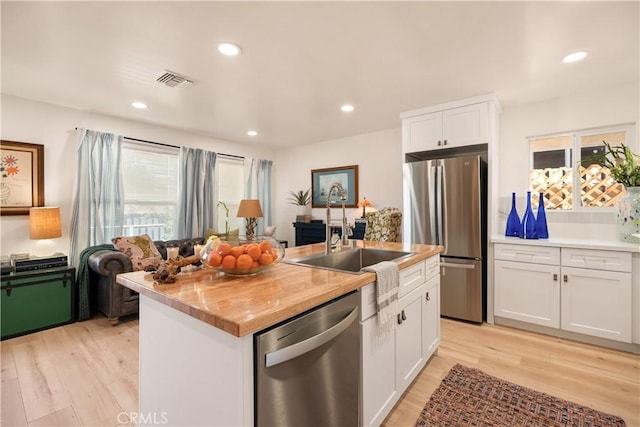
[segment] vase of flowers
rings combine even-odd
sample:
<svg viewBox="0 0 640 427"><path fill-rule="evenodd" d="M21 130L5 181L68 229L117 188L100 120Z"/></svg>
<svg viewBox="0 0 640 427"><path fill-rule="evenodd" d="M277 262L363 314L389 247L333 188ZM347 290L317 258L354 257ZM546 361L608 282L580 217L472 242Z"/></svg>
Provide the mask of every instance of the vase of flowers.
<svg viewBox="0 0 640 427"><path fill-rule="evenodd" d="M288 199L292 204L298 206L297 215L308 215L308 207L311 200L310 195L310 189L305 190L300 190L296 192L290 190Z"/></svg>
<svg viewBox="0 0 640 427"><path fill-rule="evenodd" d="M626 195L619 199L615 205L618 228L618 235L621 240L632 243L640 243L640 156L633 153L629 147L623 144L619 146L613 146L603 141L605 148L604 152L595 156L591 156L584 161L594 161L608 168L616 181L624 186L626 190Z"/></svg>

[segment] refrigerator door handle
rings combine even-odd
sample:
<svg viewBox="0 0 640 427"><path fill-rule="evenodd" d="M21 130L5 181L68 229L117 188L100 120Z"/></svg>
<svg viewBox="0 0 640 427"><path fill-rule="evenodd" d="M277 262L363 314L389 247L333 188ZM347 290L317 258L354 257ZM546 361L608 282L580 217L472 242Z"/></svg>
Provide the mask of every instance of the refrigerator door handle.
<svg viewBox="0 0 640 427"><path fill-rule="evenodd" d="M438 166L431 166L429 169L429 176L430 188L435 191L429 191L429 201L431 208L428 214L430 215L431 219L430 223L431 229L431 235L435 238L432 244L441 244L441 231L439 226L440 216L438 211L439 197L439 190L437 178L438 174Z"/></svg>
<svg viewBox="0 0 640 427"><path fill-rule="evenodd" d="M447 189L443 162L438 168L438 177L437 181L438 195L438 204L439 218L438 222L439 232L439 244L445 246L445 252L448 245L447 227L446 225L447 211L446 198L445 196Z"/></svg>
<svg viewBox="0 0 640 427"><path fill-rule="evenodd" d="M442 267L458 268L463 269L474 270L476 265L472 264L463 264L453 263L441 262L440 265Z"/></svg>
<svg viewBox="0 0 640 427"><path fill-rule="evenodd" d="M442 166L437 165L433 167L435 172L434 180L435 194L436 199L435 204L435 221L437 241L435 242L439 245L444 245L443 232L443 223L444 219L442 205L443 198L442 177Z"/></svg>

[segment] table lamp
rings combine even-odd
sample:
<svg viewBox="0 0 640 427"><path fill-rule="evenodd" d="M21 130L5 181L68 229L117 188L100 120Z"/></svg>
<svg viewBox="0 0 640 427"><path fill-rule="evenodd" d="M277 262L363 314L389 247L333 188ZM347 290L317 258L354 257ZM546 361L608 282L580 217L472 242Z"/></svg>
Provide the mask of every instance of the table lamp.
<svg viewBox="0 0 640 427"><path fill-rule="evenodd" d="M357 205L358 207L362 207L362 214L361 218L365 218L367 212L373 212L377 211L376 209L372 207L370 200L367 200L366 197L359 201L358 201Z"/></svg>
<svg viewBox="0 0 640 427"><path fill-rule="evenodd" d="M29 209L29 218L30 240L41 240L59 238L62 236L61 230L60 207L33 207ZM49 253L45 255L51 255Z"/></svg>
<svg viewBox="0 0 640 427"><path fill-rule="evenodd" d="M251 241L255 236L255 231L257 223L257 217L262 217L263 213L261 208L260 201L256 199L244 199L240 201L240 203L236 217L244 217L246 220L246 238Z"/></svg>

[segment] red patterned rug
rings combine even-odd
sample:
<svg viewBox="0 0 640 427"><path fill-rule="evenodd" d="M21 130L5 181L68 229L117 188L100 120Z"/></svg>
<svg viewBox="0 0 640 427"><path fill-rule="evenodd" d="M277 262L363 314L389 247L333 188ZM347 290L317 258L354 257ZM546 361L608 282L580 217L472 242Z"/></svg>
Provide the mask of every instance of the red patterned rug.
<svg viewBox="0 0 640 427"><path fill-rule="evenodd" d="M514 384L488 375L479 370L456 364L442 381L425 406L415 426L502 426L506 427L519 426L545 426L554 427L558 426L593 427L625 426L624 420L619 417L611 415Z"/></svg>

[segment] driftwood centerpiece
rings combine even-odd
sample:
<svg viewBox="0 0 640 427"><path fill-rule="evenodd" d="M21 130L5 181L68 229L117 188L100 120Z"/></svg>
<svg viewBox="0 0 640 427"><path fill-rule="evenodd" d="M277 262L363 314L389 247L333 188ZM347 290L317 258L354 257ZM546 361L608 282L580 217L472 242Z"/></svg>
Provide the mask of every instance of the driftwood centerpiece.
<svg viewBox="0 0 640 427"><path fill-rule="evenodd" d="M200 257L197 255L191 255L193 256L185 257L179 256L175 259L163 260L160 264L153 276L153 279L159 283L175 283L177 275L180 272L182 267L194 264L200 261Z"/></svg>

